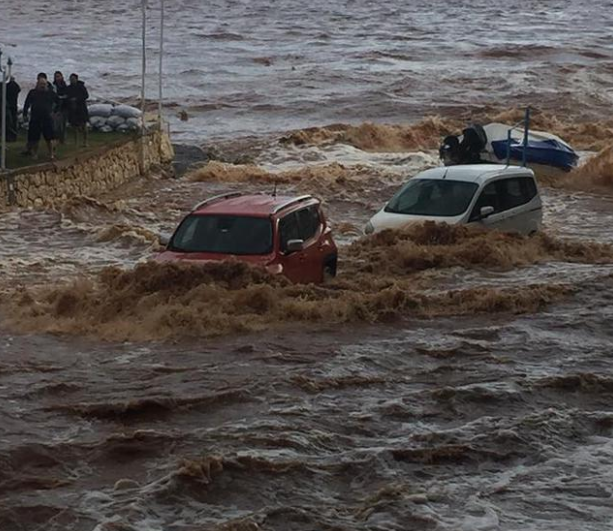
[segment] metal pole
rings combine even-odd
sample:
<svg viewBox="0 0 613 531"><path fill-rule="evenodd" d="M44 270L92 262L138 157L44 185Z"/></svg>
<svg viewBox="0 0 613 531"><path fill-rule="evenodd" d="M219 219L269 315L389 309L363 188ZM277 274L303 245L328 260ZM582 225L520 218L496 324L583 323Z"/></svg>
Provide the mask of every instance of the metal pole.
<svg viewBox="0 0 613 531"><path fill-rule="evenodd" d="M162 130L163 90L163 64L164 42L165 4L164 0L160 0L161 13L160 18L160 39L159 62L159 90L158 113L158 119L159 123L160 131Z"/></svg>
<svg viewBox="0 0 613 531"><path fill-rule="evenodd" d="M7 95L7 69L0 65L2 72L2 93L1 102L2 106L1 133L1 148L0 165L0 169L3 173L6 169L6 137L7 107L6 103Z"/></svg>
<svg viewBox="0 0 613 531"><path fill-rule="evenodd" d="M146 16L147 0L141 0L142 16L142 68L141 91L141 137L140 148L141 170L144 174L145 168L145 158L144 149L145 135L146 129L145 124L146 94L145 96L146 57Z"/></svg>
<svg viewBox="0 0 613 531"><path fill-rule="evenodd" d="M508 130L507 139L507 158L506 165L509 166L510 164L511 151L512 133L511 129Z"/></svg>
<svg viewBox="0 0 613 531"><path fill-rule="evenodd" d="M527 107L525 112L524 127L523 149L522 158L522 166L525 167L527 162L527 153L528 139L528 135L530 124L530 107Z"/></svg>
<svg viewBox="0 0 613 531"><path fill-rule="evenodd" d="M2 66L2 59L3 51L1 46L0 48L0 71L2 75L2 83L1 92L0 99L1 97L2 122L0 126L2 130L0 138L0 170L1 172L5 171L6 167L6 146L5 127L6 101L6 87L5 72Z"/></svg>

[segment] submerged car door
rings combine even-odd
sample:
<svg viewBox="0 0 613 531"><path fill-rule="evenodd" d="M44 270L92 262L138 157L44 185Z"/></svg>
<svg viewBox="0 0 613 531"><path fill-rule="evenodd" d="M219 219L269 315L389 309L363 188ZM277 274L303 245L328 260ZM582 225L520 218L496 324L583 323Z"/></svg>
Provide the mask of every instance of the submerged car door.
<svg viewBox="0 0 613 531"><path fill-rule="evenodd" d="M500 229L501 219L501 205L497 187L497 180L488 184L482 189L469 218L469 223L480 223L492 229ZM492 214L485 219L481 219L481 209L484 207L492 207L494 210Z"/></svg>
<svg viewBox="0 0 613 531"><path fill-rule="evenodd" d="M524 234L529 234L538 229L539 223L535 223L535 214L541 215L541 207L540 200L532 202L537 193L536 186L533 179L526 177L511 177L499 181L499 188L503 209L505 215L501 224L501 230L518 232Z"/></svg>
<svg viewBox="0 0 613 531"><path fill-rule="evenodd" d="M317 205L312 205L299 210L297 213L301 236L304 242L305 263L305 276L308 282L313 282L318 283L323 281L324 256L325 248L320 245L319 238L321 234L322 224Z"/></svg>
<svg viewBox="0 0 613 531"><path fill-rule="evenodd" d="M519 232L523 234L529 234L539 228L542 214L541 204L538 195L536 185L532 177L511 177L500 179L489 184L484 188L471 214L471 221L478 221L491 228L509 232ZM483 206L490 206L494 207L494 213L485 219L479 220L480 211Z"/></svg>
<svg viewBox="0 0 613 531"><path fill-rule="evenodd" d="M292 212L283 217L279 222L279 228L280 250L282 254L281 262L285 276L293 282L310 282L308 276L305 272L306 266L306 255L305 250L292 252L287 252L287 243L292 240L303 240L296 212Z"/></svg>

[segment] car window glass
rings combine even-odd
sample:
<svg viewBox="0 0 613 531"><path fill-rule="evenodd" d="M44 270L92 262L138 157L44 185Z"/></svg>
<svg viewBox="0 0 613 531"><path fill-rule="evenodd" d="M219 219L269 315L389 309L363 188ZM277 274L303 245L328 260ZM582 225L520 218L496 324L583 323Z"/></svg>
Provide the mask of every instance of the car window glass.
<svg viewBox="0 0 613 531"><path fill-rule="evenodd" d="M301 238L305 241L309 240L315 236L319 228L320 222L319 212L316 206L310 206L312 207L305 208L297 212L297 215L300 228Z"/></svg>
<svg viewBox="0 0 613 531"><path fill-rule="evenodd" d="M298 239L303 239L301 235L296 212L289 214L281 219L279 226L280 236L280 246L282 251L287 250L287 241Z"/></svg>
<svg viewBox="0 0 613 531"><path fill-rule="evenodd" d="M182 241L189 244L193 242L197 226L198 227L197 218L191 216L185 223L185 227L183 231Z"/></svg>
<svg viewBox="0 0 613 531"><path fill-rule="evenodd" d="M415 179L410 181L386 204L385 211L399 214L448 217L460 215L466 211L478 187L475 183L440 179Z"/></svg>
<svg viewBox="0 0 613 531"><path fill-rule="evenodd" d="M504 210L506 210L526 204L535 197L537 192L535 183L533 179L528 177L518 177L501 181L501 185L503 185L502 195L504 204Z"/></svg>
<svg viewBox="0 0 613 531"><path fill-rule="evenodd" d="M533 178L527 177L516 177L496 181L487 185L482 192L472 212L470 220L473 221L479 219L480 211L483 206L492 206L494 209L494 213L502 212L526 204L537 195L537 189Z"/></svg>
<svg viewBox="0 0 613 531"><path fill-rule="evenodd" d="M245 216L217 215L189 215L181 224L173 236L171 243L171 249L180 252L204 252L230 254L265 254L272 251L272 225L270 219Z"/></svg>
<svg viewBox="0 0 613 531"><path fill-rule="evenodd" d="M526 177L520 179L520 182L522 190L522 194L525 202L529 202L531 200L537 195L537 191L536 184L533 178Z"/></svg>
<svg viewBox="0 0 613 531"><path fill-rule="evenodd" d="M494 208L494 214L501 211L499 200L499 194L497 190L497 182L493 182L489 184L482 190L473 210L470 220L473 221L479 219L481 208L486 206L490 206Z"/></svg>
<svg viewBox="0 0 613 531"><path fill-rule="evenodd" d="M516 178L509 179L506 179L499 181L501 194L502 210L505 211L514 208L523 204L526 202L522 193L520 179Z"/></svg>

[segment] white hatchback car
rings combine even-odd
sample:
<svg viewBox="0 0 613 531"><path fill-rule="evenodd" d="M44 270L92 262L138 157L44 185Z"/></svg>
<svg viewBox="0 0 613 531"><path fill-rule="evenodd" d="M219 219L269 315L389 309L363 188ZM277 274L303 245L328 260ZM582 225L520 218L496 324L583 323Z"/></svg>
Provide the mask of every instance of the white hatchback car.
<svg viewBox="0 0 613 531"><path fill-rule="evenodd" d="M398 228L412 222L433 221L457 224L479 223L489 228L524 234L532 234L540 229L542 222L542 203L533 171L524 167L489 164L476 164L433 168L420 173L408 181L392 198L366 225L365 233L370 234L389 228Z"/></svg>

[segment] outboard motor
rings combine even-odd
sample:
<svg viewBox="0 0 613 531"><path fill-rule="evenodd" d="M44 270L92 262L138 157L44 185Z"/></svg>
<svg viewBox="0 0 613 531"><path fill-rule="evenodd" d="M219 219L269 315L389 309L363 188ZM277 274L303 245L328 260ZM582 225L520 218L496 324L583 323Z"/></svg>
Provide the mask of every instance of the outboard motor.
<svg viewBox="0 0 613 531"><path fill-rule="evenodd" d="M457 136L453 135L450 135L444 138L443 142L439 148L439 156L445 166L455 165L460 163L460 142Z"/></svg>
<svg viewBox="0 0 613 531"><path fill-rule="evenodd" d="M470 164L482 162L480 155L487 145L487 136L482 126L478 124L472 124L463 130L463 138L459 146L459 154L460 164Z"/></svg>

